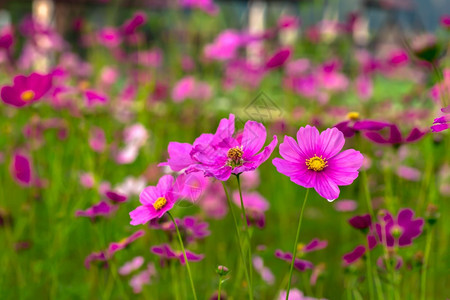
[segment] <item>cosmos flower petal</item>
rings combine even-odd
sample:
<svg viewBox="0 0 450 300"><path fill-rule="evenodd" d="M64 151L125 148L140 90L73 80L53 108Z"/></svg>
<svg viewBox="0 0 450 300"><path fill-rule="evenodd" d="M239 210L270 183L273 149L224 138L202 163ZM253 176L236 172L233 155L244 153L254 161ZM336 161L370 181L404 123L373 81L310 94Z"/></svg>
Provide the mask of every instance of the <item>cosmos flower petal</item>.
<svg viewBox="0 0 450 300"><path fill-rule="evenodd" d="M320 134L318 142L317 156L322 156L328 159L331 158L341 151L341 150L344 145L345 141L343 133L336 128L328 128Z"/></svg>
<svg viewBox="0 0 450 300"><path fill-rule="evenodd" d="M297 139L299 147L301 151L304 155L302 156L309 157L313 157L316 153L317 149L316 145L320 135L319 136L319 131L314 127L307 125L306 127L302 127L298 130L297 135Z"/></svg>
<svg viewBox="0 0 450 300"><path fill-rule="evenodd" d="M356 261L363 256L366 250L365 246L359 245L351 252L343 256L343 259L346 265L352 264L352 263Z"/></svg>
<svg viewBox="0 0 450 300"><path fill-rule="evenodd" d="M148 186L142 191L139 197L141 203L145 205L152 205L155 200L159 197L162 196L159 192L157 188L154 186Z"/></svg>
<svg viewBox="0 0 450 300"><path fill-rule="evenodd" d="M301 161L304 163L307 158L300 149L299 145L298 144L292 137L286 136L284 138L284 142L280 144L279 149L280 155L285 159L294 162Z"/></svg>
<svg viewBox="0 0 450 300"><path fill-rule="evenodd" d="M316 172L317 173L314 187L317 193L324 198L331 202L339 197L340 190L339 189L337 185L328 175L323 172L322 173Z"/></svg>
<svg viewBox="0 0 450 300"><path fill-rule="evenodd" d="M253 121L249 121L245 123L242 140L242 144L245 155L252 156L258 152L263 146L266 140L267 135L265 127L260 123Z"/></svg>
<svg viewBox="0 0 450 300"><path fill-rule="evenodd" d="M146 206L139 206L134 210L129 213L130 216L132 220L131 220L130 224L133 225L145 224L153 218L155 217L153 212Z"/></svg>

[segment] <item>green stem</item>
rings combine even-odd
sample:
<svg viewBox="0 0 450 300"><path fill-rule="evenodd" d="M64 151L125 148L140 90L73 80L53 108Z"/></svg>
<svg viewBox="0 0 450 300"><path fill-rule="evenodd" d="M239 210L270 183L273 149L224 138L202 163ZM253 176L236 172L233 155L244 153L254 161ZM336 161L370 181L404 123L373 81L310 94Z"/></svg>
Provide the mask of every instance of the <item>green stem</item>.
<svg viewBox="0 0 450 300"><path fill-rule="evenodd" d="M170 213L171 212L167 212L168 215L172 221L176 229L180 244L183 254L185 260L186 266L188 273L193 294L195 300L197 300L197 298L195 289L191 273L188 260L186 254L184 246L179 229L173 217Z"/></svg>
<svg viewBox="0 0 450 300"><path fill-rule="evenodd" d="M252 274L252 268L253 270L252 261L251 242L251 238L249 232L249 228L248 224L247 217L243 201L242 193L239 174L237 175L236 175L238 186L239 191L241 208L243 215L247 240L248 244L249 262L249 278L250 276L249 288L252 289L252 279L253 281Z"/></svg>
<svg viewBox="0 0 450 300"><path fill-rule="evenodd" d="M424 260L422 268L423 268L421 276L421 293L420 298L421 300L425 300L426 298L426 279L427 275L428 261L431 248L432 240L432 231L430 231L427 237L426 242L424 258Z"/></svg>
<svg viewBox="0 0 450 300"><path fill-rule="evenodd" d="M248 282L250 282L244 254L242 249L240 233L239 232L239 225L238 227L236 216L235 216L233 208L229 194L224 182L222 180L222 183L226 196L230 212L231 212L234 221L236 234L238 241L239 249L241 257L244 267L245 275ZM251 288L249 288L249 298L252 300L253 298L253 292Z"/></svg>
<svg viewBox="0 0 450 300"><path fill-rule="evenodd" d="M303 216L304 211L308 196L309 192L309 189L307 189L306 192L302 207L300 213L300 214L296 236L294 246L290 268L289 274L288 287L286 293L286 300L290 299L289 298L289 295L291 284L292 275L294 266L295 258L296 258L298 241L302 222Z"/></svg>
<svg viewBox="0 0 450 300"><path fill-rule="evenodd" d="M218 293L217 300L220 300L221 298L221 292L222 280L222 276L220 276L219 280Z"/></svg>
<svg viewBox="0 0 450 300"><path fill-rule="evenodd" d="M367 273L369 285L369 289L370 299L374 299L373 272L371 257L368 241L366 238L367 252ZM374 210L373 210L370 192L369 187L368 179L366 170L364 169L362 172L362 176L364 183L364 187L365 197L368 209L371 216L372 220L375 220ZM378 295L378 299L383 299L383 293L379 279L375 272L375 283Z"/></svg>

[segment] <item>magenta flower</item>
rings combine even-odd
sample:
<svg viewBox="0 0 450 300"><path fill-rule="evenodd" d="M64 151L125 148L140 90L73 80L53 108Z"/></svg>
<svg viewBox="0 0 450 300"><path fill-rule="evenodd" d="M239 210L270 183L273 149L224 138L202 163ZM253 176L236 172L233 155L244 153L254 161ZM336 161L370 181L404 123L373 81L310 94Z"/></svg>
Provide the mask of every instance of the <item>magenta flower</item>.
<svg viewBox="0 0 450 300"><path fill-rule="evenodd" d="M181 264L185 265L185 261L184 256L182 252L176 252L173 250L171 248L168 244L163 244L159 246L154 246L151 248L151 252L161 257L161 265L164 266L167 261L172 260L179 260ZM187 250L186 251L186 256L188 260L194 262L202 260L205 256L201 254L196 254Z"/></svg>
<svg viewBox="0 0 450 300"><path fill-rule="evenodd" d="M150 186L144 189L140 195L140 201L142 205L129 213L131 220L130 224L135 225L144 224L153 219L160 218L173 207L177 199L174 190L174 178L170 175L165 175L159 179L157 186Z"/></svg>
<svg viewBox="0 0 450 300"><path fill-rule="evenodd" d="M284 48L280 49L275 53L266 61L265 66L267 70L274 69L280 67L284 65L291 55L291 49L287 48Z"/></svg>
<svg viewBox="0 0 450 300"><path fill-rule="evenodd" d="M242 45L242 39L240 33L234 30L225 30L216 37L215 41L211 44L206 45L204 49L204 54L206 58L211 59L222 61L229 60L236 57L238 48Z"/></svg>
<svg viewBox="0 0 450 300"><path fill-rule="evenodd" d="M78 210L75 212L75 216L78 217L90 217L93 222L97 216L109 216L114 212L116 211L118 207L109 203L105 201L100 201L100 202L85 210Z"/></svg>
<svg viewBox="0 0 450 300"><path fill-rule="evenodd" d="M418 237L422 233L425 219L421 218L414 219L414 211L408 208L409 209L401 209L396 218L386 211L384 216L379 218L379 222L375 224L377 240L388 247L392 247L397 246L402 247L412 245L412 240Z"/></svg>
<svg viewBox="0 0 450 300"><path fill-rule="evenodd" d="M121 203L126 201L127 200L127 196L114 191L108 190L105 194L107 198L113 202L117 203Z"/></svg>
<svg viewBox="0 0 450 300"><path fill-rule="evenodd" d="M352 200L341 200L335 203L335 208L337 211L344 212L350 212L356 210L356 209L358 205L356 201Z"/></svg>
<svg viewBox="0 0 450 300"><path fill-rule="evenodd" d="M297 258L295 258L294 267L296 269L299 271L304 271L307 269L311 269L313 268L313 264L311 262ZM275 256L278 258L283 260L289 263L291 263L292 259L292 254L287 252L284 252L280 250L276 250L275 252Z"/></svg>
<svg viewBox="0 0 450 300"><path fill-rule="evenodd" d="M370 214L364 214L366 215L356 216L355 216L349 219L348 221L351 226L357 229L363 230L368 228L371 226L372 222Z"/></svg>
<svg viewBox="0 0 450 300"><path fill-rule="evenodd" d="M29 157L25 155L19 153L15 153L12 160L10 169L13 177L16 181L18 183L22 185L27 186L31 184L32 180L32 174L31 163Z"/></svg>
<svg viewBox="0 0 450 300"><path fill-rule="evenodd" d="M131 35L135 33L137 29L147 21L147 17L145 13L141 11L137 11L130 19L125 21L125 22L121 27L122 34L127 35Z"/></svg>
<svg viewBox="0 0 450 300"><path fill-rule="evenodd" d="M319 240L318 238L314 238L311 242L304 246L299 249L302 253L305 253L320 250L325 248L328 246L328 242L325 240Z"/></svg>
<svg viewBox="0 0 450 300"><path fill-rule="evenodd" d="M148 284L151 282L151 278L155 276L156 274L156 270L153 263L149 263L147 266L147 269L144 270L137 274L133 276L129 282L129 283L132 288L134 293L137 294L141 292L142 292L142 290L143 286Z"/></svg>
<svg viewBox="0 0 450 300"><path fill-rule="evenodd" d="M322 299L311 297L305 296L300 290L293 288L295 289L291 289L290 292L288 300L322 300L323 298ZM278 300L285 300L287 292L285 291L281 291L278 296L277 299Z"/></svg>
<svg viewBox="0 0 450 300"><path fill-rule="evenodd" d="M285 159L275 158L273 162L279 172L289 177L293 182L306 188L313 188L317 191L319 195L330 201L338 199L340 191L338 186L343 185L349 185L358 177L358 169L362 166L363 160L363 155L359 152L351 149L338 153L344 145L345 141L343 134L336 128L327 129L319 135L319 131L314 127L308 125L299 129L297 133L297 142L291 137L285 136L284 142L280 145L280 154Z"/></svg>
<svg viewBox="0 0 450 300"><path fill-rule="evenodd" d="M356 112L350 112L347 116L348 120L339 123L333 126L340 130L344 135L344 137L350 137L354 136L356 132L373 131L378 131L392 124L384 121L370 120L369 119L363 120L359 120L359 114Z"/></svg>
<svg viewBox="0 0 450 300"><path fill-rule="evenodd" d="M263 259L259 256L254 256L252 260L253 265L255 269L260 275L265 282L270 285L273 285L275 281L275 277L269 268L264 265L264 263Z"/></svg>
<svg viewBox="0 0 450 300"><path fill-rule="evenodd" d="M262 150L264 151L258 153L264 145L267 135L265 127L260 123L253 121L247 121L244 127L243 133L233 137L235 125L234 122L234 115L231 113L229 119L222 119L217 131L209 144L202 144L194 146L190 156L198 163L195 166L196 170L204 172L205 176L210 177L214 177L219 180L226 181L233 174L237 175L243 172L255 170L260 165L269 158L277 143L277 137L273 136L272 142Z"/></svg>
<svg viewBox="0 0 450 300"><path fill-rule="evenodd" d="M243 192L243 202L247 215L247 222L249 225L254 224L260 228L263 228L265 225L265 211L267 211L269 207L269 202L257 192ZM239 192L235 191L233 194L233 201L239 208L241 204Z"/></svg>
<svg viewBox="0 0 450 300"><path fill-rule="evenodd" d="M105 135L104 130L98 127L93 127L90 131L89 144L90 148L96 152L100 153L104 151L106 147L106 139Z"/></svg>
<svg viewBox="0 0 450 300"><path fill-rule="evenodd" d="M433 125L431 127L432 132L438 132L446 130L450 128L450 105L446 107L441 109L442 113L447 113L449 114L434 119Z"/></svg>
<svg viewBox="0 0 450 300"><path fill-rule="evenodd" d="M52 76L48 74L49 75L42 75L38 73L33 73L28 76L21 75L15 76L13 82L14 82L12 86L3 86L1 90L1 98L3 102L12 106L19 107L25 106L37 101L43 97L50 89L52 86Z"/></svg>
<svg viewBox="0 0 450 300"><path fill-rule="evenodd" d="M349 265L353 263L363 256L365 254L366 250L365 246L360 245L356 247L354 247L356 248L349 253L344 255L343 257L344 263L345 265Z"/></svg>
<svg viewBox="0 0 450 300"><path fill-rule="evenodd" d="M406 143L410 143L415 142L421 139L427 132L421 130L417 128L413 128L406 137L403 137L397 125L393 124L388 126L389 130L389 135L387 138L378 132L374 132L372 131L368 132L364 132L364 136L368 139L378 144L398 145Z"/></svg>
<svg viewBox="0 0 450 300"><path fill-rule="evenodd" d="M139 269L144 263L144 258L141 256L137 256L130 261L124 264L118 271L120 275L125 276L129 274L135 270Z"/></svg>

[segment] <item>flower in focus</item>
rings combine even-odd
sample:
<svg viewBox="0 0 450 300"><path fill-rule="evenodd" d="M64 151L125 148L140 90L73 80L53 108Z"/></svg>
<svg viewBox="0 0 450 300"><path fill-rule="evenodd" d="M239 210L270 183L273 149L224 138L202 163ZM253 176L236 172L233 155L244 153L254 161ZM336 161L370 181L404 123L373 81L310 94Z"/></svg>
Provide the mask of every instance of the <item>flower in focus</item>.
<svg viewBox="0 0 450 300"><path fill-rule="evenodd" d="M358 169L362 166L363 160L363 155L358 151L351 149L338 153L344 145L345 141L343 134L336 128L327 129L319 135L319 131L314 127L308 125L299 129L297 133L297 142L291 137L285 136L284 142L280 144L280 154L285 159L276 158L272 161L278 172L287 176L295 183L306 188L313 188L317 191L319 195L330 201L332 201L339 197L339 185L349 185L358 177Z"/></svg>
<svg viewBox="0 0 450 300"><path fill-rule="evenodd" d="M43 97L50 89L52 86L52 77L50 74L46 75L42 75L38 73L33 73L29 76L19 75L14 78L12 86L3 86L1 89L1 98L3 102L12 106L19 107L25 106L37 101Z"/></svg>
<svg viewBox="0 0 450 300"><path fill-rule="evenodd" d="M130 212L131 221L130 224L135 225L144 224L155 218L160 218L173 207L177 199L173 189L174 179L171 175L164 175L159 179L157 186L150 186L145 188L140 195L140 201L142 205Z"/></svg>
<svg viewBox="0 0 450 300"><path fill-rule="evenodd" d="M203 171L206 177L214 177L219 180L226 181L233 174L237 175L243 172L255 170L261 164L269 158L277 143L277 137L273 136L272 142L259 153L265 142L267 134L264 126L260 123L253 121L247 121L244 127L243 133L233 137L234 130L234 115L231 113L229 119L222 119L216 133L212 138L212 142L194 146L191 152L191 157L198 163L194 165L197 171Z"/></svg>

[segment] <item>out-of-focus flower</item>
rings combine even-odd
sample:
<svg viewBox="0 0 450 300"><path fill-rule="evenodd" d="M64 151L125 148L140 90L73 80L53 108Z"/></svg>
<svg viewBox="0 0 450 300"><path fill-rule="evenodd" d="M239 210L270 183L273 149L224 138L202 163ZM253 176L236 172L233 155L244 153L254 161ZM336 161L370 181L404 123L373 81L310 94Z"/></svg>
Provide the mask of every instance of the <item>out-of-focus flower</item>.
<svg viewBox="0 0 450 300"><path fill-rule="evenodd" d="M415 168L402 165L396 169L396 172L399 177L400 177L410 181L414 181L416 182L420 180L421 176L421 172L417 169Z"/></svg>
<svg viewBox="0 0 450 300"><path fill-rule="evenodd" d="M231 60L229 59L235 58L238 48L242 45L241 37L240 33L234 30L228 29L219 34L216 38L213 43L205 46L204 50L204 54L207 59L210 59L222 61Z"/></svg>
<svg viewBox="0 0 450 300"><path fill-rule="evenodd" d="M249 225L254 224L260 228L263 228L265 225L265 211L267 211L269 207L269 202L264 198L257 192L244 192L242 196L243 198L243 202L245 209L247 213L247 221ZM239 191L235 191L233 194L233 201L239 208L241 205Z"/></svg>
<svg viewBox="0 0 450 300"><path fill-rule="evenodd" d="M118 193L125 195L129 197L133 195L139 195L141 191L145 188L147 181L142 177L138 177L136 178L129 176L125 178L123 182L116 186L115 189Z"/></svg>
<svg viewBox="0 0 450 300"><path fill-rule="evenodd" d="M161 257L161 265L164 266L167 261L172 260L179 260L181 264L185 265L185 261L184 256L182 252L176 252L173 250L171 248L168 244L163 244L159 246L155 246L151 247L151 252ZM196 254L188 250L185 251L187 258L189 262L196 262L202 260L205 256L201 254Z"/></svg>
<svg viewBox="0 0 450 300"><path fill-rule="evenodd" d="M121 27L122 34L126 35L130 35L134 34L139 27L146 23L147 19L147 15L142 11L136 11L130 19L126 20L124 23Z"/></svg>
<svg viewBox="0 0 450 300"><path fill-rule="evenodd" d="M366 250L365 246L360 245L356 247L355 248L355 249L349 253L344 255L343 258L345 265L349 265L353 263L363 256Z"/></svg>
<svg viewBox="0 0 450 300"><path fill-rule="evenodd" d="M266 61L265 66L267 70L274 69L280 67L284 65L291 55L292 51L288 48L284 48L280 49L276 52Z"/></svg>
<svg viewBox="0 0 450 300"><path fill-rule="evenodd" d="M346 150L340 153L339 152L344 145L345 141L343 134L337 128L327 129L319 135L319 131L314 127L308 125L305 127L301 127L297 133L297 142L291 137L285 136L284 142L280 144L280 154L285 159L275 158L273 162L279 172L289 177L293 182L306 188L315 188L319 195L330 201L332 201L339 197L339 190L338 185L349 185L358 177L358 170L361 166L363 161L363 157L361 153L352 149Z"/></svg>
<svg viewBox="0 0 450 300"><path fill-rule="evenodd" d="M356 201L352 200L340 200L335 203L335 208L337 211L346 212L350 212L356 210L356 209L358 205Z"/></svg>
<svg viewBox="0 0 450 300"><path fill-rule="evenodd" d="M109 244L107 249L103 251L91 253L85 260L85 267L89 270L91 262L96 260L99 261L106 262L113 257L116 252L122 250L128 246L136 240L141 237L145 234L145 230L140 230L118 242L113 242Z"/></svg>
<svg viewBox="0 0 450 300"><path fill-rule="evenodd" d="M92 173L83 173L81 174L80 175L80 182L83 187L87 188L91 188L94 186L95 182L94 175L93 177Z"/></svg>
<svg viewBox="0 0 450 300"><path fill-rule="evenodd" d="M182 79L176 83L175 87L173 88L172 95L174 102L181 102L187 99L191 99L196 100L205 101L210 99L212 94L212 90L210 86L205 82L199 81L195 79L195 78L191 76L187 76Z"/></svg>
<svg viewBox="0 0 450 300"><path fill-rule="evenodd" d="M228 210L227 201L225 196L223 192L223 188L221 184L217 181L215 182L210 182L207 186L203 194L203 195L197 203L202 209L208 217L216 219L220 219L226 216Z"/></svg>
<svg viewBox="0 0 450 300"><path fill-rule="evenodd" d="M275 277L271 271L268 267L264 266L264 262L262 258L259 256L254 256L252 260L253 266L255 269L260 275L265 282L269 285L273 285L275 281Z"/></svg>
<svg viewBox="0 0 450 300"><path fill-rule="evenodd" d="M85 98L87 107L91 107L97 105L104 105L107 101L108 103L108 98L105 94L98 92L94 90L85 90L84 93Z"/></svg>
<svg viewBox="0 0 450 300"><path fill-rule="evenodd" d="M442 114L443 113L448 113L445 115L434 119L433 125L431 127L432 132L440 132L446 130L450 128L450 105L446 107L441 109Z"/></svg>
<svg viewBox="0 0 450 300"><path fill-rule="evenodd" d="M24 186L28 186L32 183L33 179L31 164L30 158L26 155L19 152L16 152L13 156L11 163L10 170L13 177L17 183Z"/></svg>
<svg viewBox="0 0 450 300"><path fill-rule="evenodd" d="M153 263L149 263L147 266L147 269L135 275L130 279L129 283L132 288L134 293L137 294L141 292L142 292L142 290L143 286L149 284L151 281L151 277L154 277L156 274L156 270Z"/></svg>
<svg viewBox="0 0 450 300"><path fill-rule="evenodd" d="M115 203L121 203L126 201L127 200L127 196L111 190L110 190L105 193L105 194L108 199Z"/></svg>
<svg viewBox="0 0 450 300"><path fill-rule="evenodd" d="M413 128L406 137L403 137L397 125L392 124L388 126L389 130L389 136L387 137L383 136L381 133L372 131L364 132L364 136L368 139L378 144L399 145L406 143L412 143L417 141L421 139L428 131L423 131L418 128Z"/></svg>
<svg viewBox="0 0 450 300"><path fill-rule="evenodd" d="M3 86L1 89L1 97L2 101L9 105L17 107L21 107L30 104L39 100L49 91L52 86L52 76L48 74L44 75L37 73L33 73L29 76L19 75L14 78L12 86Z"/></svg>
<svg viewBox="0 0 450 300"><path fill-rule="evenodd" d="M355 216L349 219L348 221L351 226L357 229L364 230L362 229L366 229L370 227L372 223L370 214L364 214L366 215L356 216Z"/></svg>
<svg viewBox="0 0 450 300"><path fill-rule="evenodd" d="M102 45L109 48L115 48L119 46L122 41L122 38L119 30L115 28L111 27L105 27L98 31L97 36L98 42Z"/></svg>
<svg viewBox="0 0 450 300"><path fill-rule="evenodd" d="M445 29L450 29L450 15L443 15L440 20L440 22L441 26Z"/></svg>
<svg viewBox="0 0 450 300"><path fill-rule="evenodd" d="M109 216L116 211L118 207L109 203L105 201L100 201L100 202L85 210L78 210L75 212L75 216L78 217L90 217L93 222L97 216Z"/></svg>
<svg viewBox="0 0 450 300"><path fill-rule="evenodd" d="M141 256L137 256L130 261L125 263L118 271L120 275L125 276L129 274L135 270L139 269L144 263L144 258Z"/></svg>
<svg viewBox="0 0 450 300"><path fill-rule="evenodd" d="M301 291L295 288L294 288L290 290L290 291L288 300L325 300L312 297L308 297L304 295ZM285 291L281 291L278 296L277 299L278 300L285 300L287 292Z"/></svg>
<svg viewBox="0 0 450 300"><path fill-rule="evenodd" d="M98 127L93 127L90 131L89 145L93 151L100 153L104 151L106 147L106 140L104 130Z"/></svg>
<svg viewBox="0 0 450 300"><path fill-rule="evenodd" d="M307 269L311 269L313 268L313 264L311 262L297 258L295 258L294 264L294 268L300 271L304 271ZM292 262L292 254L287 252L284 252L280 250L276 250L275 252L275 256L278 258L290 263Z"/></svg>
<svg viewBox="0 0 450 300"><path fill-rule="evenodd" d="M142 205L130 212L131 221L130 224L135 225L144 224L155 218L160 218L173 207L177 199L176 193L174 193L174 178L170 175L164 175L159 179L157 186L150 186L144 189L140 195L140 201Z"/></svg>
<svg viewBox="0 0 450 300"><path fill-rule="evenodd" d="M125 145L125 147L119 150L115 158L117 163L121 164L125 164L132 163L137 157L139 153L139 149L144 145L148 138L148 132L146 128L141 124L137 123L126 128L123 133L123 138Z"/></svg>

